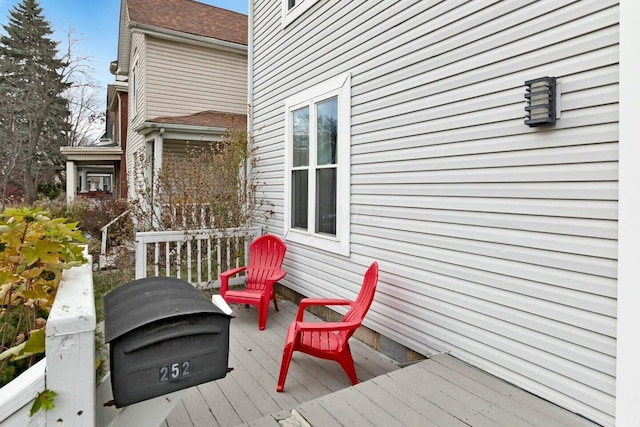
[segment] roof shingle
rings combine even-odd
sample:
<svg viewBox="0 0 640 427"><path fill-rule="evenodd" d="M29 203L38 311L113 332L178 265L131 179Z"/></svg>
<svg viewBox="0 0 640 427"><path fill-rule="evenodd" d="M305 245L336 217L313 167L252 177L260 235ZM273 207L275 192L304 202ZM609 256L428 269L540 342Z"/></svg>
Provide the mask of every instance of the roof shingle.
<svg viewBox="0 0 640 427"><path fill-rule="evenodd" d="M163 123L179 125L197 126L218 127L224 128L237 127L244 130L246 127L247 119L246 114L238 114L210 110L184 116L159 117L149 120L149 122L156 123Z"/></svg>
<svg viewBox="0 0 640 427"><path fill-rule="evenodd" d="M244 45L248 45L248 19L247 15L189 0L126 0L130 21L139 24L192 34Z"/></svg>

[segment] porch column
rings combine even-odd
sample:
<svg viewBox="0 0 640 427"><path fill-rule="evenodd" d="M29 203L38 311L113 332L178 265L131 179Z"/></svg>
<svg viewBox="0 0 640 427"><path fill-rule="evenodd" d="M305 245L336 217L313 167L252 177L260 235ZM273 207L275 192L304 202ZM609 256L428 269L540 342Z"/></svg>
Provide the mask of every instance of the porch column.
<svg viewBox="0 0 640 427"><path fill-rule="evenodd" d="M157 176L162 166L163 158L163 140L164 128L161 128L159 132L155 135L154 140L153 151L154 149L153 156L154 161L153 170L153 174L154 178Z"/></svg>
<svg viewBox="0 0 640 427"><path fill-rule="evenodd" d="M75 162L71 161L66 161L66 189L67 209L70 209L73 205L75 200L76 188L76 184L77 180Z"/></svg>
<svg viewBox="0 0 640 427"><path fill-rule="evenodd" d="M161 128L154 138L153 150L153 178L156 179L162 167L163 161L163 136L165 129ZM154 200L154 209L156 210L155 215L156 220L161 218L161 213L162 208L158 201ZM158 196L154 193L154 199Z"/></svg>
<svg viewBox="0 0 640 427"><path fill-rule="evenodd" d="M84 169L80 171L81 186L80 191L81 192L87 192L87 171L88 170Z"/></svg>

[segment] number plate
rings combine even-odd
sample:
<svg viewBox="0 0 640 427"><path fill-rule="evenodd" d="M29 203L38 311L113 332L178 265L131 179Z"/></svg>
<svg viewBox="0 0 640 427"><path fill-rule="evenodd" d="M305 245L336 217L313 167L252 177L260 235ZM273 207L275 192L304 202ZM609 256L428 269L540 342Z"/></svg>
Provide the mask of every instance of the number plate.
<svg viewBox="0 0 640 427"><path fill-rule="evenodd" d="M159 382L161 383L165 382L178 380L178 379L190 376L191 372L190 360L184 360L186 361L175 362L168 365L161 366L159 369Z"/></svg>

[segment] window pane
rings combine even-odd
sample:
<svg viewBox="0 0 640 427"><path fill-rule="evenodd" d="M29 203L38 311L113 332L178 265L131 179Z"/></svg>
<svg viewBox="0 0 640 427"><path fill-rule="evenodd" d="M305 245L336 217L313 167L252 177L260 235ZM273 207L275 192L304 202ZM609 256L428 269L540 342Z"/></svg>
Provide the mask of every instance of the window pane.
<svg viewBox="0 0 640 427"><path fill-rule="evenodd" d="M291 194L292 198L291 203L291 214L292 222L291 227L295 228L308 229L308 170L296 170L292 172L292 189Z"/></svg>
<svg viewBox="0 0 640 427"><path fill-rule="evenodd" d="M337 179L337 168L325 168L317 170L316 179L316 232L325 234L336 235L336 219Z"/></svg>
<svg viewBox="0 0 640 427"><path fill-rule="evenodd" d="M309 107L305 107L292 112L293 126L293 167L302 166L307 166L309 163Z"/></svg>
<svg viewBox="0 0 640 427"><path fill-rule="evenodd" d="M337 110L338 104L337 96L317 104L317 164L321 165L336 164L337 158L337 133L338 115Z"/></svg>

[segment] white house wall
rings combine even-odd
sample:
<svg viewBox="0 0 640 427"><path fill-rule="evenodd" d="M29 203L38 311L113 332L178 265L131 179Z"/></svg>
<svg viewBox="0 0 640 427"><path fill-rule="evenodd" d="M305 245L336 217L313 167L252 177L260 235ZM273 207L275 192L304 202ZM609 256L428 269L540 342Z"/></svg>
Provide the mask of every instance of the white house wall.
<svg viewBox="0 0 640 427"><path fill-rule="evenodd" d="M288 274L283 283L304 295L353 298L366 266L374 259L381 263L380 289L364 324L423 355L443 350L604 425L613 425L615 402L618 131L618 1L599 0L427 1L321 1L284 29L280 1L253 0L254 133L259 150L260 177L275 212L268 229L276 233L283 232L283 173L284 104L287 97L346 71L352 74L351 183L351 254L349 259L289 242L285 264ZM524 124L524 81L544 76L556 76L561 88L561 117L553 127L531 128Z"/></svg>
<svg viewBox="0 0 640 427"><path fill-rule="evenodd" d="M149 118L187 115L207 110L212 110L243 114L247 113L246 93L247 89L247 56L188 43L182 43L148 36L147 87L147 114Z"/></svg>

